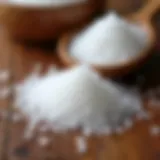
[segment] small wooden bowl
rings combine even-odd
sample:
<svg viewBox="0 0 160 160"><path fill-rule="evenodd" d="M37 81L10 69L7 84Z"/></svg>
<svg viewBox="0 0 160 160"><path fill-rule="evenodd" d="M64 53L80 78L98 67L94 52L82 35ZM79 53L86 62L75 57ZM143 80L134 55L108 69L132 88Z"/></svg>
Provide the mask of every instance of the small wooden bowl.
<svg viewBox="0 0 160 160"><path fill-rule="evenodd" d="M56 7L52 5L53 6L42 6L44 5L37 6L25 5L9 3L0 3L0 22L8 31L10 35L17 39L28 40L45 40L52 39L56 38L67 30L72 29L85 23L92 17L96 10L96 6L94 0L90 0L88 1L79 3L71 4L66 6Z"/></svg>
<svg viewBox="0 0 160 160"><path fill-rule="evenodd" d="M151 0L138 14L134 14L136 15L130 17L129 21L137 23L145 29L148 36L149 42L146 48L140 53L138 57L133 58L123 63L120 63L112 65L108 66L110 65L92 65L94 69L100 73L100 74L105 76L112 77L119 76L127 73L141 64L150 56L151 52L149 52L153 45L154 45L156 38L155 33L153 29L150 21L152 16L160 7L160 2L157 2L160 0ZM74 35L75 36L77 32L76 30L76 32L68 33L62 36L62 37L59 41L58 47L57 48L60 58L65 66L67 67L71 67L80 63L79 61L70 56L69 52L68 54L68 49L71 41Z"/></svg>

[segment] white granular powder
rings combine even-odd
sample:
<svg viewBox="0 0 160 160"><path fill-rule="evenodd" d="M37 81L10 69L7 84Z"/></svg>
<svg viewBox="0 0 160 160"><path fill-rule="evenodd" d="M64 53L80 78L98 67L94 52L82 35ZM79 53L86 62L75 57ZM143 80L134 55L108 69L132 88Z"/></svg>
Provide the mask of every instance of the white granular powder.
<svg viewBox="0 0 160 160"><path fill-rule="evenodd" d="M38 144L42 147L45 147L50 143L50 139L46 136L40 136L37 140Z"/></svg>
<svg viewBox="0 0 160 160"><path fill-rule="evenodd" d="M150 131L151 135L156 136L160 136L160 126L158 125L153 125L150 129Z"/></svg>
<svg viewBox="0 0 160 160"><path fill-rule="evenodd" d="M9 80L10 76L10 72L7 70L0 70L0 83L3 83Z"/></svg>
<svg viewBox="0 0 160 160"><path fill-rule="evenodd" d="M22 5L33 6L40 6L44 7L47 6L51 6L51 5L56 7L69 5L74 4L86 2L88 0L9 0L9 3L14 4Z"/></svg>
<svg viewBox="0 0 160 160"><path fill-rule="evenodd" d="M147 34L143 28L137 25L128 23L128 22L119 17L114 13L110 13L99 19L93 22L89 27L85 29L74 38L73 39L70 46L70 54L76 59L84 63L90 64L105 65L113 65L117 63L122 63L132 59L138 57L141 51L145 48L148 43Z"/></svg>
<svg viewBox="0 0 160 160"><path fill-rule="evenodd" d="M111 130L116 131L116 128L123 124L126 119L130 118L134 115L141 110L141 100L138 94L127 90L109 81L107 81L98 76L92 69L86 66L79 66L68 70L62 71L58 73L54 74L48 74L42 77L34 75L28 78L18 87L16 99L16 103L19 109L28 117L29 121L29 132L33 129L35 124L42 120L46 122L49 125L53 127L54 131L61 132L70 129L82 128L82 131L88 131L97 134L108 134Z"/></svg>
<svg viewBox="0 0 160 160"><path fill-rule="evenodd" d="M86 138L81 136L77 136L76 139L76 145L78 152L83 154L83 153L87 152L87 142Z"/></svg>

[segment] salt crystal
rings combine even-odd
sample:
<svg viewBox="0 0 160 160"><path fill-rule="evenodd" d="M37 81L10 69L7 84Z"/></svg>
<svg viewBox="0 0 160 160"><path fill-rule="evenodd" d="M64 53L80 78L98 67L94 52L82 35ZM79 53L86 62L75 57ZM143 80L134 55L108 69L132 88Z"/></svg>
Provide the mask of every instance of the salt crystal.
<svg viewBox="0 0 160 160"><path fill-rule="evenodd" d="M73 39L70 46L69 50L72 57L82 62L87 64L104 65L113 65L119 63L123 63L129 60L131 60L137 58L141 53L148 43L148 37L147 33L142 27L135 24L131 24L124 20L114 13L108 13L101 18L95 21L76 36Z"/></svg>
<svg viewBox="0 0 160 160"><path fill-rule="evenodd" d="M10 72L6 70L2 70L1 72L0 70L0 83L3 82L5 82L9 80L10 76Z"/></svg>
<svg viewBox="0 0 160 160"><path fill-rule="evenodd" d="M50 143L50 139L46 136L40 136L37 141L38 143L41 147L45 147Z"/></svg>
<svg viewBox="0 0 160 160"><path fill-rule="evenodd" d="M160 126L156 125L155 125L151 127L150 130L151 135L156 136L160 135Z"/></svg>
<svg viewBox="0 0 160 160"><path fill-rule="evenodd" d="M29 140L33 137L33 132L35 128L35 126L36 126L34 121L30 122L32 123L27 124L26 129L24 131L24 139Z"/></svg>
<svg viewBox="0 0 160 160"><path fill-rule="evenodd" d="M85 153L87 150L87 142L85 141L88 141L84 138L86 137L78 136L76 138L76 143L77 149L79 153Z"/></svg>

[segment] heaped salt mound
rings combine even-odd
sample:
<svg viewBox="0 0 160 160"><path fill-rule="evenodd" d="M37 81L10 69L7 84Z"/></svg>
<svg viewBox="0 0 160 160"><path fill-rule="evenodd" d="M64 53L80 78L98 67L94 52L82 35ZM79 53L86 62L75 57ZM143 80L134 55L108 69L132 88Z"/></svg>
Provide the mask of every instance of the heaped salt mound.
<svg viewBox="0 0 160 160"><path fill-rule="evenodd" d="M108 128L114 129L118 126L124 123L124 121L132 116L141 109L141 101L138 95L127 91L123 88L109 81L104 80L88 67L84 66L80 66L73 69L60 72L56 74L51 74L47 76L42 77L38 80L32 85L26 89L28 84L32 84L28 80L23 83L18 91L19 93L17 97L18 106L20 110L26 114L29 118L30 122L35 124L41 120L45 121L55 129L55 131L59 131L67 129L74 129L80 127L85 131L89 131L95 133L103 133L108 132Z"/></svg>
<svg viewBox="0 0 160 160"><path fill-rule="evenodd" d="M72 40L70 48L70 52L72 56L82 62L91 64L106 65L112 65L117 63L121 63L134 58L137 57L146 46L147 44L147 34L145 30L140 26L134 24L130 24L126 21L121 18L114 13L111 12L103 17L95 21L89 26L85 29Z"/></svg>

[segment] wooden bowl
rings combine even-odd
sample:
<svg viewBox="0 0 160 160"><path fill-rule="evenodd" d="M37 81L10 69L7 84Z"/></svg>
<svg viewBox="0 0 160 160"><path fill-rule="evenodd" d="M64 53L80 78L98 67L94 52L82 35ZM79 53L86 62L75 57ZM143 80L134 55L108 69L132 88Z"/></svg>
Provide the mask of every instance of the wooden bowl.
<svg viewBox="0 0 160 160"><path fill-rule="evenodd" d="M52 39L56 38L60 35L65 31L71 29L76 28L76 27L84 24L92 17L96 10L95 0L88 0L88 1L59 7L51 6L33 6L9 3L1 3L0 6L0 22L8 31L10 35L17 39L28 40L41 40Z"/></svg>
<svg viewBox="0 0 160 160"><path fill-rule="evenodd" d="M133 21L143 27L148 35L149 42L146 48L140 53L138 57L133 58L127 61L122 63L118 63L113 65L102 65L92 65L94 69L100 73L100 74L105 76L112 77L119 76L125 74L134 69L138 66L140 65L150 56L151 52L149 52L153 45L154 45L156 38L155 33L152 26L150 21L152 16L160 7L158 0L151 0L139 13L134 15L135 16L130 16L129 22L131 20L133 24ZM62 36L60 40L59 41L58 48L57 48L60 58L65 66L70 67L71 67L80 63L79 61L70 56L70 53L68 52L71 41L75 35L76 35L77 31L76 32L68 33Z"/></svg>

